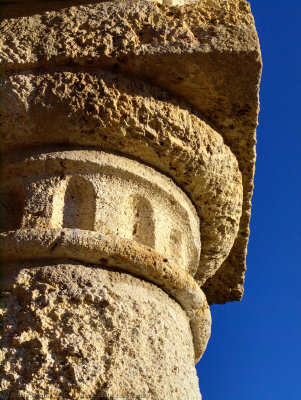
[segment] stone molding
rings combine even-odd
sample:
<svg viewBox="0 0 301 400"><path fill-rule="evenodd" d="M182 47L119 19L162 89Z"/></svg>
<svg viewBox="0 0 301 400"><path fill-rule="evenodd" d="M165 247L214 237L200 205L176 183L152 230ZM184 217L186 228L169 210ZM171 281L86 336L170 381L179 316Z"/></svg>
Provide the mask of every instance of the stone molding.
<svg viewBox="0 0 301 400"><path fill-rule="evenodd" d="M20 214L14 227L12 225L13 217L11 213L3 214L3 224L2 231L13 230L21 228L56 228L69 227L93 231L133 239L158 251L194 276L198 268L201 248L199 220L196 211L187 196L176 186L172 180L149 167L130 159L94 150L69 150L69 151L38 153L27 157L21 161L8 164L4 170L4 174L10 177L3 190L4 203L12 202L18 195L22 195L24 204L20 204L20 211L15 206L13 210L15 215ZM74 192L71 199L67 199L70 190Z"/></svg>
<svg viewBox="0 0 301 400"><path fill-rule="evenodd" d="M179 96L193 106L192 113L209 123L222 138L237 159L239 169L242 175L243 193L242 215L240 219L235 242L219 248L212 257L213 248L206 244L208 232L203 233L204 244L201 257L201 265L211 266L206 271L211 271L209 275L204 275L201 269L198 278L201 285L205 282L204 289L210 302L221 303L242 298L246 251L249 233L250 201L252 195L258 106L258 91L261 69L261 60L258 39L249 3L243 0L217 1L205 0L197 4L170 7L154 2L108 2L70 7L66 1L66 9L59 9L55 2L45 5L47 11L35 15L29 10L26 17L4 21L1 26L5 33L0 46L3 74L12 75L3 81L16 80L13 84L4 85L4 91L11 90L10 96L14 96L19 91L30 92L29 98L24 97L25 114L31 119L34 114L30 96L34 95L30 88L32 84L30 74L36 75L61 69L76 74L76 70L109 69L120 75L125 74L130 78L146 80L153 85L166 89L177 104ZM83 117L82 122L93 127L94 118ZM163 168L155 162L150 164L168 174L172 169ZM179 185L190 195L190 189L178 181ZM145 134L155 137L156 127ZM19 123L25 127L27 123L20 115ZM106 142L104 149L113 150ZM19 111L23 114L21 100ZM4 109L4 121L8 111ZM113 19L116 25L109 25ZM51 93L50 85L47 95ZM219 250L223 256L218 256Z"/></svg>
<svg viewBox="0 0 301 400"><path fill-rule="evenodd" d="M195 363L200 359L206 348L211 332L211 315L205 295L196 282L189 274L175 264L171 264L165 257L150 248L131 240L120 238L116 236L99 234L95 232L72 229L23 229L0 234L2 253L2 261L8 263L13 261L36 260L66 260L80 261L87 264L100 265L108 268L119 269L130 273L138 277L143 278L157 285L179 302L186 312L189 319L194 341L195 355Z"/></svg>
<svg viewBox="0 0 301 400"><path fill-rule="evenodd" d="M2 361L4 378L0 385L5 397L99 398L139 397L157 399L201 399L194 361L198 361L205 350L211 331L210 304L242 299L253 183L261 58L259 44L250 5L246 0L162 0L156 1L38 0L3 0L0 5L0 96L0 117L2 173L0 242L4 276L1 318L4 322Z"/></svg>
<svg viewBox="0 0 301 400"><path fill-rule="evenodd" d="M134 81L107 71L92 71L88 72L60 72L41 74L23 73L5 77L2 106L3 118L3 150L12 153L21 147L43 147L43 152L55 145L67 146L76 146L84 151L85 146L113 151L132 157L157 169L173 179L177 185L187 193L195 206L202 222L201 226L202 248L199 267L196 277L202 286L207 279L213 275L228 256L238 231L242 212L242 177L235 157L220 135L199 117L193 113L193 109L164 91L139 80Z"/></svg>

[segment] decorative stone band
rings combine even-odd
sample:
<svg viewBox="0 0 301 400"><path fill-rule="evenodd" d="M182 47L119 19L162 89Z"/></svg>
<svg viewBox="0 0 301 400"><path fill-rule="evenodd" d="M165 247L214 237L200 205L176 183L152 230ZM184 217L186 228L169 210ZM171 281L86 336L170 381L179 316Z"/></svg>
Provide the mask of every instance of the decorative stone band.
<svg viewBox="0 0 301 400"><path fill-rule="evenodd" d="M23 8L18 0L1 9L7 17L0 24L2 32L0 43L1 68L4 76L2 146L3 150L49 143L95 145L136 157L170 175L189 195L197 207L202 223L202 251L198 278L211 302L223 302L240 299L242 295L254 170L258 103L258 91L261 72L261 59L258 39L249 2L245 0L203 0L196 4L191 4L194 0L163 0L163 5L158 2L136 1L65 0L63 10L61 1L23 1ZM219 134L196 121L199 112ZM130 79L125 80L98 70L109 69L118 74L126 74ZM170 97L152 86L165 88L174 98ZM177 97L185 99L195 110L178 101ZM228 148L219 146L223 138ZM145 84L137 79L149 81L153 86ZM169 7L175 4L185 4L181 6ZM236 236L233 244L232 233ZM91 73L91 68L99 72Z"/></svg>
<svg viewBox="0 0 301 400"><path fill-rule="evenodd" d="M171 179L151 168L134 160L96 150L70 150L51 152L37 152L8 165L3 170L5 176L10 177L2 194L3 200L2 231L16 230L20 228L71 228L94 231L101 233L125 238L138 242L155 250L194 276L198 267L201 247L199 219L194 207L188 197Z"/></svg>
<svg viewBox="0 0 301 400"><path fill-rule="evenodd" d="M105 71L93 70L82 72L74 70L44 73L21 73L4 78L2 108L2 149L14 153L20 148L41 147L47 151L47 147L61 145L80 146L81 151L86 145L131 157L151 166L171 177L179 187L187 193L195 206L201 221L202 246L199 266L196 277L201 285L215 273L229 254L238 232L242 210L243 191L241 174L236 158L224 141L221 135L204 122L191 107L160 89L138 80L132 80Z"/></svg>
<svg viewBox="0 0 301 400"><path fill-rule="evenodd" d="M25 260L69 259L104 266L108 268L116 268L145 279L159 286L181 304L190 319L190 324L194 340L195 354L195 362L199 360L205 350L211 332L211 314L205 296L195 280L183 269L167 261L162 255L148 247L133 241L110 235L105 235L89 231L73 229L21 229L0 234L2 253L2 262Z"/></svg>

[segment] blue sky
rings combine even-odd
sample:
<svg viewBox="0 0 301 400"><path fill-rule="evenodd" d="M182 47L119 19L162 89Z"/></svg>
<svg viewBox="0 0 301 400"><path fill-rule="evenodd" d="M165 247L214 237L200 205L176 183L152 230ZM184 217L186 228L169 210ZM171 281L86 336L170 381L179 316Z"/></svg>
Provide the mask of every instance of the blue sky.
<svg viewBox="0 0 301 400"><path fill-rule="evenodd" d="M212 334L207 350L197 367L203 400L301 400L301 191L301 137L300 133L301 53L301 2L293 0L252 0L251 4L261 44L264 64L260 97L261 108L257 133L258 138L256 171L251 224L251 235L248 249L245 294L241 303L237 302L211 308L213 320Z"/></svg>

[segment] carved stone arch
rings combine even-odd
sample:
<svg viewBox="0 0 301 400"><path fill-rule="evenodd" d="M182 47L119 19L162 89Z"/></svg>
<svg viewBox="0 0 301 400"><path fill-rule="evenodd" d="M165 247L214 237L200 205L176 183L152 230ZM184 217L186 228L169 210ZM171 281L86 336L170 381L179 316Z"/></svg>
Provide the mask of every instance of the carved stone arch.
<svg viewBox="0 0 301 400"><path fill-rule="evenodd" d="M86 230L94 230L96 203L96 196L94 187L92 183L86 179L78 175L75 175L70 178L66 189L64 198L63 221L63 228L70 228Z"/></svg>
<svg viewBox="0 0 301 400"><path fill-rule="evenodd" d="M153 208L149 200L142 196L138 195L131 196L130 204L131 208L132 219L130 223L132 227L132 238L139 243L150 247L155 249L155 228L154 213Z"/></svg>

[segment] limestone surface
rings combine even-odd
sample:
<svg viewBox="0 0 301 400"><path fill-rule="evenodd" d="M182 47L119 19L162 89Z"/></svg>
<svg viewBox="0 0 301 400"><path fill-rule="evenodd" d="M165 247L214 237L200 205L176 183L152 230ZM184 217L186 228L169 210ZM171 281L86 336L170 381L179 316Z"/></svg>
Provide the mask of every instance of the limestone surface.
<svg viewBox="0 0 301 400"><path fill-rule="evenodd" d="M98 268L93 265L73 263L30 262L16 265L10 264L5 265L12 272L4 285L4 293L1 316L4 323L2 342L2 378L1 383L2 395L10 399L22 398L83 399L109 398L116 400L123 398L162 400L170 399L179 400L201 400L194 363L193 341L187 316L179 304L156 286L127 274Z"/></svg>
<svg viewBox="0 0 301 400"><path fill-rule="evenodd" d="M261 57L257 35L249 3L245 0L162 0L156 1L46 0L2 0L0 4L0 72L1 188L0 206L1 222L0 237L2 272L2 295L1 396L8 399L98 399L201 400L195 365L205 351L211 330L210 304L242 299L253 182Z"/></svg>
<svg viewBox="0 0 301 400"><path fill-rule="evenodd" d="M106 396L117 400L119 396L139 398L163 399L170 393L171 398L179 399L183 397L200 399L195 370L186 366L192 352L193 362L197 362L205 350L211 332L211 317L206 297L193 277L199 265L200 249L200 227L198 215L190 200L173 181L152 168L131 159L97 150L96 149L51 151L33 151L8 155L3 172L9 178L3 186L2 205L1 261L4 267L4 322L2 362L3 376L2 393L8 398L22 397L82 398L84 393L87 398ZM177 374L182 365L165 374L164 362L171 363L167 347L160 347L155 340L158 330L148 332L141 321L135 317L135 329L142 341L134 341L123 322L123 318L132 323L126 312L121 319L119 312L115 317L123 334L140 355L131 352L131 362L142 372L142 377L129 365L121 348L122 369L110 351L105 359L94 343L109 342L119 348L118 338L111 338L107 325L97 329L91 319L81 318L93 310L93 303L88 303L83 310L74 303L68 291L62 313L67 314L76 333L74 337L68 333L69 325L63 326L58 336L56 323L48 333L49 318L60 309L57 300L50 309L45 309L45 325L40 313L40 303L35 301L39 279L35 279L37 265L52 272L49 281L56 289L52 296L59 300L62 289L61 281L55 280L59 273L78 295L78 301L85 297L78 275L82 280L88 267L100 276L94 287L102 287L105 281L101 271L118 276L125 285L127 281L134 295L138 290L135 283L144 281L164 296L159 300L161 307L148 300L153 294L137 296L134 302L136 309L143 309L143 296L153 314L158 315L159 320L170 332L174 329L170 324L164 295L185 317L187 328L183 335L189 334L190 347L177 338L172 340L164 331L168 345L176 351L179 344L183 354L174 361L183 365L185 372ZM68 358L68 367L53 365L51 358L56 359L56 352L62 342L67 347L75 344L80 350L83 342L84 351L76 352L76 358ZM156 356L145 354L140 346L150 337L155 349L163 352L162 362L158 364L160 373L152 370L151 366ZM131 311L129 298L122 298L123 288L117 286L112 301L118 304L117 293L123 308ZM20 280L24 284L24 274L32 278L16 301L15 289L20 290ZM113 374L102 373L112 361L116 369ZM179 316L175 310L173 323L179 328ZM61 260L78 272L70 274ZM150 320L149 314L142 310L141 319ZM158 390L150 389L150 381L154 383ZM37 319L38 323L32 327L31 322ZM10 340L17 335L21 340ZM187 358L186 365L182 363L182 358ZM117 271L122 271L132 274L128 275ZM180 385L183 378L186 385ZM37 339L36 332L42 337Z"/></svg>
<svg viewBox="0 0 301 400"><path fill-rule="evenodd" d="M239 228L242 209L242 189L241 176L236 159L224 142L221 136L183 104L174 103L166 92L146 85L142 82L128 81L108 72L99 74L57 73L53 75L14 75L9 78L4 90L8 95L3 95L3 147L15 154L13 150L24 147L60 145L93 146L121 152L154 166L173 178L177 184L186 191L196 206L201 220L201 233L202 247L197 276L201 284L218 269L231 250ZM34 162L29 158L23 167L21 163L14 174L12 165L6 175L13 179L13 175L21 177L19 187L26 178L26 164ZM56 172L58 177L66 172L60 163L68 164L68 151L60 156L53 154L52 158L60 158ZM45 158L45 169L51 163L50 156ZM87 150L84 165L90 164ZM36 163L38 169L43 164L42 160Z"/></svg>
<svg viewBox="0 0 301 400"><path fill-rule="evenodd" d="M45 137L59 136L65 127L72 126L82 139L86 133L91 134L88 143L136 157L168 174L187 192L196 206L201 220L202 244L201 262L197 277L211 302L223 302L242 298L245 262L255 157L255 133L258 109L258 89L261 67L259 44L249 4L246 0L219 1L215 0L204 0L199 3L173 6L150 2L108 2L70 7L67 1L65 10L53 3L36 13L32 10L15 19L4 19L1 25L2 31L0 53L4 82L4 93L8 95L2 120L13 124L2 127L5 137L17 137L24 128L25 145L37 145L40 141L50 143ZM163 101L161 112L156 120L145 121L141 116L141 124L148 127L143 141L146 148L152 140L164 148L146 156L146 152L136 148L134 155L129 153L124 142L137 134L136 116L126 117L129 95L127 90L124 102L124 115L116 117L116 108L123 110L116 98L103 104L107 114L121 124L120 134L126 137L121 145L113 145L112 129L104 126L108 120L102 109L95 109L95 80L90 69L111 69L120 83L122 73L130 80L140 78L167 90L173 100ZM196 173L197 164L204 162L192 152L180 144L175 160L185 165L185 178L181 179L174 169L176 161L164 164L163 158L168 160L168 151L160 137L158 124L170 102L177 108L177 96L194 106L191 113L211 127L224 142L224 155L219 161L212 142L221 143L216 134L207 149L206 169L212 172L212 184L206 187L207 196L201 189L207 184ZM239 163L229 172L236 182L229 191L227 183L229 153L225 150L227 146ZM145 102L143 115L147 115L153 99L162 100L150 89L143 89ZM194 124L180 113L183 122L182 141L188 140ZM222 174L225 179L222 185L215 183L220 172L220 164L226 167ZM136 110L137 87L130 102ZM175 147L180 143L169 138L167 146ZM32 133L26 126L32 119L35 126ZM241 199L239 184L241 178L243 186L243 198ZM178 128L168 121L172 132L176 132ZM221 200L223 196L229 206L224 209ZM99 138L101 129L107 132L97 141L94 134ZM61 111L56 122L61 128L54 126L59 107ZM46 120L41 108L50 112ZM208 223L219 227L210 231ZM186 158L194 159L187 168ZM237 189L237 195L232 193L235 185ZM210 198L210 212L206 210ZM82 117L76 121L75 113ZM34 135L40 140L31 140ZM89 108L89 95L92 100ZM69 93L73 100L67 99Z"/></svg>
<svg viewBox="0 0 301 400"><path fill-rule="evenodd" d="M211 333L211 317L206 297L194 279L185 270L170 262L159 253L133 240L123 239L116 236L100 234L95 232L67 228L63 229L23 229L4 233L0 235L2 252L2 261L8 263L19 260L51 260L64 259L90 263L96 265L123 270L157 285L182 305L189 319L194 341L195 361L197 362L204 352ZM5 276L10 276L10 270L6 269Z"/></svg>
<svg viewBox="0 0 301 400"><path fill-rule="evenodd" d="M0 237L2 270L1 339L1 397L9 399L98 399L201 400L195 365L205 351L211 330L210 304L242 299L253 182L261 59L257 35L249 3L245 0L162 0L156 1L46 0L2 0L0 4L0 106L1 156Z"/></svg>
<svg viewBox="0 0 301 400"><path fill-rule="evenodd" d="M97 232L101 235L110 235L135 241L149 247L163 255L166 259L184 269L194 276L199 266L200 251L201 247L199 219L191 201L170 179L151 168L124 157L93 150L72 150L59 152L36 153L8 165L2 172L10 178L3 190L2 232L22 228L37 228L42 230L46 228L67 228ZM12 211L9 205L15 203L15 198L24 195L18 209L16 204ZM16 222L13 227L12 212Z"/></svg>

